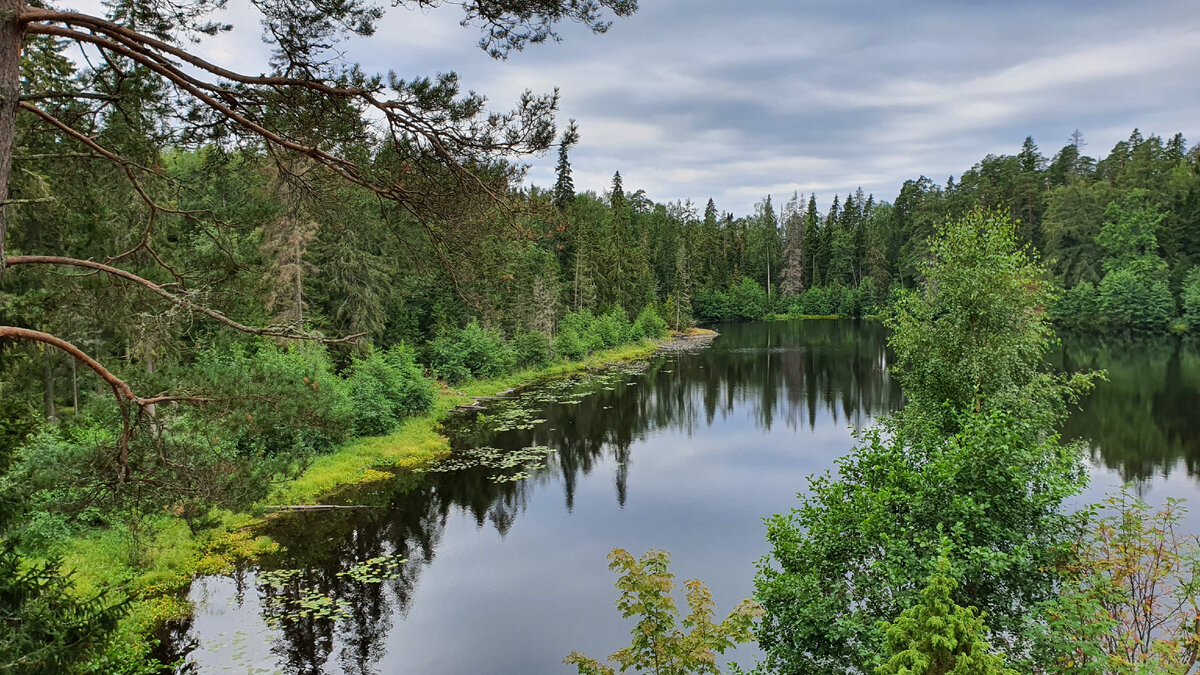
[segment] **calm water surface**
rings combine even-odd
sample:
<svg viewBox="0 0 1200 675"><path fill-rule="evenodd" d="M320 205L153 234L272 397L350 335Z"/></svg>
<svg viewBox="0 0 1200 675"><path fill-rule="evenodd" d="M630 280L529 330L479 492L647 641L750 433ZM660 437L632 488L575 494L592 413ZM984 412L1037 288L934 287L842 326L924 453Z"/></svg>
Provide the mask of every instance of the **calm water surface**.
<svg viewBox="0 0 1200 675"><path fill-rule="evenodd" d="M570 673L560 660L575 648L600 659L628 643L630 625L614 609L616 593L604 556L615 546L639 554L652 547L670 550L678 579L698 577L710 583L720 616L751 592L755 561L767 552L762 518L792 508L808 474L829 469L852 443L851 431L902 405L898 385L888 377L884 330L876 323L839 321L722 325L720 337L705 352L657 356L641 373L621 372L575 387L551 387L522 402L496 401L478 418L466 414L454 422L453 444L460 451L483 446L512 450L532 446L553 448L525 480L496 483L497 469L477 468L429 475L341 497L373 508L284 517L270 534L287 548L260 568L196 580L190 592L198 611L172 637L196 672L329 673ZM1064 369L1107 368L1111 380L1089 398L1064 433L1087 441L1093 481L1083 500L1093 500L1129 480L1149 499L1197 495L1200 464L1200 349L1177 340L1137 341L1067 338L1053 363ZM307 595L338 600L348 610L340 620L268 621L282 601ZM379 584L346 573L359 562L393 554L404 561ZM499 427L525 427L489 431L518 408L525 414ZM756 653L748 646L734 656L747 666ZM303 570L269 579L262 571Z"/></svg>

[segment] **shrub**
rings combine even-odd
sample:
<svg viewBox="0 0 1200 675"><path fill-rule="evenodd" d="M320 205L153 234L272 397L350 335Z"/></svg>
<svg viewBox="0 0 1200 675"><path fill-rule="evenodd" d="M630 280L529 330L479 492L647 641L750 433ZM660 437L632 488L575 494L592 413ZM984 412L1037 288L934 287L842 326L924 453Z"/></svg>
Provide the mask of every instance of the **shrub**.
<svg viewBox="0 0 1200 675"><path fill-rule="evenodd" d="M550 343L545 334L539 331L530 331L518 334L512 339L511 346L518 366L525 368L535 368L545 366L550 361Z"/></svg>
<svg viewBox="0 0 1200 675"><path fill-rule="evenodd" d="M1055 437L1031 444L1021 423L1006 414L964 415L958 435L915 434L906 442L893 427L878 427L868 432L857 447L838 461L838 473L812 476L798 508L768 520L768 537L773 553L759 563L755 596L768 612L758 633L768 672L793 672L829 675L868 671L880 652L879 620L889 620L918 602L930 566L944 550L943 535L949 536L965 590L954 594L955 601L984 609L997 629L1009 635L1020 635L1029 617L1029 608L1052 594L1054 575L1050 565L1069 535L1063 499L1078 492L1083 482L1076 447L1059 446ZM1009 644L1012 651L1020 653L1022 644Z"/></svg>
<svg viewBox="0 0 1200 675"><path fill-rule="evenodd" d="M859 296L856 288L845 288L842 293L836 313L843 317L856 317L860 315L859 302Z"/></svg>
<svg viewBox="0 0 1200 675"><path fill-rule="evenodd" d="M424 377L410 349L401 344L384 351L373 350L364 357L355 358L352 364L348 383L353 404L353 434L358 435L383 435L391 432L404 416L426 411L433 401L432 382Z"/></svg>
<svg viewBox="0 0 1200 675"><path fill-rule="evenodd" d="M1100 309L1108 323L1116 326L1156 332L1164 331L1176 311L1169 287L1164 263L1147 269L1140 269L1133 266L1117 268L1106 274L1098 288L1098 300Z"/></svg>
<svg viewBox="0 0 1200 675"><path fill-rule="evenodd" d="M1186 277L1182 290L1183 320L1191 331L1200 333L1200 266L1195 266Z"/></svg>
<svg viewBox="0 0 1200 675"><path fill-rule="evenodd" d="M582 310L577 312L567 312L560 322L560 332L571 331L578 337L585 336L592 332L596 319L589 310Z"/></svg>
<svg viewBox="0 0 1200 675"><path fill-rule="evenodd" d="M666 336L668 329L666 321L662 319L652 306L647 305L639 314L634 324L636 330L640 330L640 332L645 338L658 339Z"/></svg>
<svg viewBox="0 0 1200 675"><path fill-rule="evenodd" d="M498 333L484 328L473 319L466 327L437 338L431 342L427 353L430 367L440 377L449 382L457 382L472 376L485 378L498 376L510 371L515 364L516 356Z"/></svg>
<svg viewBox="0 0 1200 675"><path fill-rule="evenodd" d="M72 666L88 656L116 627L118 621L125 611L125 605L109 602L103 597L87 597L76 589L69 572L64 571L56 560L40 564L30 564L16 552L16 541L6 540L0 542L0 670L5 673L47 673L72 671Z"/></svg>
<svg viewBox="0 0 1200 675"><path fill-rule="evenodd" d="M716 655L735 645L750 641L755 620L762 615L762 609L752 599L741 600L723 621L714 624L712 595L706 585L696 578L684 583L689 614L681 620L672 592L675 588L674 575L668 570L669 555L663 550L651 550L638 559L622 549L614 549L608 556L610 570L621 573L616 587L622 591L617 606L624 618L637 617L638 621L631 633L633 637L631 645L614 653L610 658L623 672L648 672L679 675L715 673ZM576 665L581 675L612 675L613 668L579 652L573 652L564 659L564 663ZM680 622L687 633L675 628Z"/></svg>
<svg viewBox="0 0 1200 675"><path fill-rule="evenodd" d="M917 604L904 610L896 620L881 624L885 644L882 662L875 670L875 675L911 675L915 673L970 673L974 675L1017 675L1017 671L1004 667L1004 656L993 652L986 638L988 629L974 608L960 606L952 599L958 583L948 557L943 553Z"/></svg>
<svg viewBox="0 0 1200 675"><path fill-rule="evenodd" d="M201 425L211 421L213 413L225 413L221 422L225 429L221 437L233 440L243 453L260 451L266 454L323 452L346 439L353 425L353 409L347 383L334 372L328 353L322 345L303 343L280 348L260 344L253 348L235 347L228 350L211 349L201 353L195 368L186 374L199 381L196 389L233 402L229 408L221 410L190 409L186 415Z"/></svg>
<svg viewBox="0 0 1200 675"><path fill-rule="evenodd" d="M628 318L623 308L617 306L595 321L594 330L603 348L607 349L615 347L628 341L631 328Z"/></svg>
<svg viewBox="0 0 1200 675"><path fill-rule="evenodd" d="M570 328L565 328L559 332L554 341L554 350L557 355L572 360L581 360L587 356L587 348L576 332Z"/></svg>
<svg viewBox="0 0 1200 675"><path fill-rule="evenodd" d="M729 304L731 318L743 320L761 320L767 311L768 299L765 291L752 279L744 277L741 282L730 289Z"/></svg>
<svg viewBox="0 0 1200 675"><path fill-rule="evenodd" d="M728 296L722 292L709 289L700 289L692 302L692 311L697 320L703 322L718 322L727 320L731 318L730 303Z"/></svg>
<svg viewBox="0 0 1200 675"><path fill-rule="evenodd" d="M1127 488L1105 501L1102 512L1094 508L1085 512L1086 520L1074 545L1057 595L1035 609L1049 629L1040 635L1034 660L1056 673L1149 673L1179 675L1193 672L1200 646L1196 639L1195 609L1200 599L1195 577L1200 570L1200 542L1194 534L1188 534L1182 502L1170 499L1156 512Z"/></svg>
<svg viewBox="0 0 1200 675"><path fill-rule="evenodd" d="M1060 294L1051 307L1051 314L1056 321L1071 326L1084 326L1096 323L1100 312L1096 287L1090 282L1082 282Z"/></svg>

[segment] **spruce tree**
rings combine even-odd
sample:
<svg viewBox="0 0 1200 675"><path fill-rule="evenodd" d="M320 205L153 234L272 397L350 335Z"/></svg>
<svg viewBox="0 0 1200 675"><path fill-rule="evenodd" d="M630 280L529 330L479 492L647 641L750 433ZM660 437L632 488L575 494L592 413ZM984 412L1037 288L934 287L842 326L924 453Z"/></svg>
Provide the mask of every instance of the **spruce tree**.
<svg viewBox="0 0 1200 675"><path fill-rule="evenodd" d="M568 157L569 151L579 140L578 130L574 119L571 119L560 140L558 160L556 171L557 178L553 194L553 203L560 210L566 210L574 200L575 194L570 164Z"/></svg>

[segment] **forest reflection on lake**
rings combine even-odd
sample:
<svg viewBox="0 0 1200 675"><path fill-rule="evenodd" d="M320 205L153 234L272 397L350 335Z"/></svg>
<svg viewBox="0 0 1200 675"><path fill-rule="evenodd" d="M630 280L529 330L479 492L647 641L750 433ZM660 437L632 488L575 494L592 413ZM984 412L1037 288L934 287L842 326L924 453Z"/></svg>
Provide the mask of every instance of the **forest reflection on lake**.
<svg viewBox="0 0 1200 675"><path fill-rule="evenodd" d="M254 569L196 580L190 593L198 608L192 622L176 631L176 644L197 643L188 658L194 669L299 673L569 673L559 662L573 648L601 657L628 643L629 623L619 618L605 556L616 545L638 554L653 547L669 550L678 579L698 577L710 583L719 614L752 592L753 564L767 551L762 518L793 507L808 474L828 470L853 444L852 431L903 404L898 385L887 373L886 331L875 321L806 321L719 326L721 336L704 352L661 355L644 365L566 387L554 384L522 402L496 401L478 418L464 415L454 421L452 439L459 450L487 446L508 450L544 445L554 450L527 480L496 482L486 467L407 478L340 497L372 508L280 518L271 533L287 550L264 562L264 569L304 570L273 582ZM1092 449L1093 483L1084 499L1098 498L1124 480L1140 481L1144 494L1184 496L1197 488L1193 475L1200 464L1200 349L1168 338L1144 343L1068 338L1052 362L1067 369L1107 368L1110 380L1089 397L1064 430L1068 437L1086 439ZM322 596L345 608L340 621L309 617L288 621L282 608ZM355 564L386 556L405 561L378 584L352 575ZM525 406L529 428L490 431L512 406ZM754 648L742 648L734 657L747 666L753 661Z"/></svg>

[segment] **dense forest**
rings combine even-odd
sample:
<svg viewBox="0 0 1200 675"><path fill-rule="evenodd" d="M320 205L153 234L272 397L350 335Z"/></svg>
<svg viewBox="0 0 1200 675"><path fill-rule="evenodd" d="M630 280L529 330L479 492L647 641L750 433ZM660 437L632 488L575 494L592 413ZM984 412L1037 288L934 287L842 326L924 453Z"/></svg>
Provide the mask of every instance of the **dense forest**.
<svg viewBox="0 0 1200 675"><path fill-rule="evenodd" d="M181 521L198 538L350 439L388 434L431 408L442 387L570 362L701 323L808 315L871 316L912 301L912 290L927 287L935 233L946 224L990 213L1015 226L1014 241L1041 256L1059 290L1038 296L1064 326L1185 333L1200 328L1200 147L1135 132L1099 160L1087 156L1081 133L1048 159L1029 138L1016 155L989 156L943 187L924 177L905 182L892 203L858 191L819 204L815 194L763 199L752 214L738 216L690 201L659 204L615 174L605 193L575 190L569 154L586 128L556 129L557 95L525 94L510 112L489 113L481 96L461 90L454 74L403 80L340 66L327 53L341 33L370 34L382 11L368 3L261 3L275 55L272 76L239 75L187 53L180 41L224 30L206 18L212 2L146 3L116 0L105 19L18 2L20 63L0 61L7 105L0 121L2 227L0 234L0 596L17 610L4 610L0 663L25 663L32 672L75 662L112 632L127 603L153 594L129 591L128 577L79 593L59 567L58 557L97 532L120 532L130 570L148 565L154 539ZM555 36L554 23L573 19L597 33L637 8L630 0L551 2L475 0L462 3L468 21L484 25L482 47L496 58ZM557 182L545 188L527 186L525 157L557 152ZM144 644L129 653L106 652L97 668L113 673L149 661ZM971 433L997 436L996 422L972 420ZM417 0L399 4L426 9L443 3Z"/></svg>

